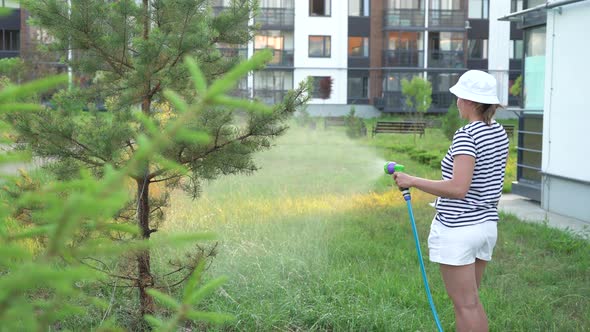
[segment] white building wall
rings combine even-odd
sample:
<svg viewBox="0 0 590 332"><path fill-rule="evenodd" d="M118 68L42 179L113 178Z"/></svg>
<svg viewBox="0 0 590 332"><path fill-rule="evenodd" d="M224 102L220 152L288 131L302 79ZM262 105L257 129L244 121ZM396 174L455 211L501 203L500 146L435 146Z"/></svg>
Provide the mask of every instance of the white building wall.
<svg viewBox="0 0 590 332"><path fill-rule="evenodd" d="M495 0L489 2L489 18L488 61L488 72L495 77L497 81L497 92L501 105L508 105L509 62L510 54L510 22L502 21L498 21L499 18L510 12L511 8L511 0Z"/></svg>
<svg viewBox="0 0 590 332"><path fill-rule="evenodd" d="M347 104L347 66L348 56L347 52L348 42L348 2L341 0L331 0L331 16L327 17L309 16L309 1L295 0L294 61L294 82L295 86L309 76L329 76L333 78L332 93L330 99L312 99L310 104ZM309 35L322 35L331 36L331 58L310 58L308 54Z"/></svg>
<svg viewBox="0 0 590 332"><path fill-rule="evenodd" d="M590 66L588 66L588 54L590 54L590 43L581 42L588 28L588 18L590 18L590 2L586 1L562 7L561 12L557 8L548 11L547 16L544 120L542 169L543 173L542 204L545 209L590 222L590 146L590 132L588 128L590 121L590 113L588 109L588 81L590 77Z"/></svg>

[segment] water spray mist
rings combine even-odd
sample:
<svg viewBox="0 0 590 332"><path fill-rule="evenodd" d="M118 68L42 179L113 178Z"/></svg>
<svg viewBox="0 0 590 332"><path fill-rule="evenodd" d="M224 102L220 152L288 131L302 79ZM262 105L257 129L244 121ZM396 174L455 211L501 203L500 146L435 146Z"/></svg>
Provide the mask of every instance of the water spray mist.
<svg viewBox="0 0 590 332"><path fill-rule="evenodd" d="M437 326L438 331L442 332L443 330L439 319L437 313L431 294L426 274L420 246L419 239L415 222L411 202L411 197L410 193L409 188L403 188L399 188L403 195L405 201L406 201L411 224L415 241L416 248L421 270L422 276L430 306L431 310ZM384 169L385 173L391 175L396 172L400 172L405 170L405 166L390 161L385 163Z"/></svg>

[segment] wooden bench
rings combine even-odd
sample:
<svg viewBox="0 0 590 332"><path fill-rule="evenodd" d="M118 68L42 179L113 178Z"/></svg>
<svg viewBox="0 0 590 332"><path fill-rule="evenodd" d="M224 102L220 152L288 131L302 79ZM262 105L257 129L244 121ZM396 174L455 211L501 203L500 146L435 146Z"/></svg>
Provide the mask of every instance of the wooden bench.
<svg viewBox="0 0 590 332"><path fill-rule="evenodd" d="M501 126L503 126L506 132L509 139L513 137L514 133L515 127L514 125L505 124Z"/></svg>
<svg viewBox="0 0 590 332"><path fill-rule="evenodd" d="M423 136L425 132L425 122L416 122L400 121L392 122L378 121L373 128L372 134L373 138L377 133L403 133L401 134L410 133L417 133Z"/></svg>
<svg viewBox="0 0 590 332"><path fill-rule="evenodd" d="M344 117L340 116L328 116L324 118L325 128L327 128L331 126L345 126L345 121Z"/></svg>

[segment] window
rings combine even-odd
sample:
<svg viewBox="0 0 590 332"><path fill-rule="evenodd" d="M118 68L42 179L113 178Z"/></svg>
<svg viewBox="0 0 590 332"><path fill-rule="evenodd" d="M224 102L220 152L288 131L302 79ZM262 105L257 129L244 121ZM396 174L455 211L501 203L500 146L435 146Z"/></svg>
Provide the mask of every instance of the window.
<svg viewBox="0 0 590 332"><path fill-rule="evenodd" d="M526 8L523 9L526 9L534 7L541 5L543 5L547 2L544 0L527 0L526 3Z"/></svg>
<svg viewBox="0 0 590 332"><path fill-rule="evenodd" d="M523 55L523 40L511 40L510 49L510 59L522 59Z"/></svg>
<svg viewBox="0 0 590 332"><path fill-rule="evenodd" d="M332 84L333 84L331 76L313 76L312 79L313 88L312 93L312 98L330 99Z"/></svg>
<svg viewBox="0 0 590 332"><path fill-rule="evenodd" d="M386 74L383 80L383 87L384 91L388 91L401 92L402 89L401 84L402 79L406 79L410 80L417 74L411 73L398 72L394 73L391 72Z"/></svg>
<svg viewBox="0 0 590 332"><path fill-rule="evenodd" d="M309 36L309 48L308 53L309 57L331 57L331 36Z"/></svg>
<svg viewBox="0 0 590 332"><path fill-rule="evenodd" d="M399 50L414 51L423 49L423 32L390 32L388 36L387 43L387 50Z"/></svg>
<svg viewBox="0 0 590 332"><path fill-rule="evenodd" d="M488 19L489 17L489 4L488 0L469 0L468 7L468 18L473 19Z"/></svg>
<svg viewBox="0 0 590 332"><path fill-rule="evenodd" d="M423 0L388 0L388 8L391 9L418 9L423 8Z"/></svg>
<svg viewBox="0 0 590 332"><path fill-rule="evenodd" d="M254 45L255 49L260 49L269 48L277 50L281 50L284 49L284 37L279 34L275 35L270 33L267 35L255 35Z"/></svg>
<svg viewBox="0 0 590 332"><path fill-rule="evenodd" d="M522 11L523 9L523 0L512 0L511 3L511 12L515 12Z"/></svg>
<svg viewBox="0 0 590 332"><path fill-rule="evenodd" d="M487 59L488 51L488 39L469 39L468 42L468 59L472 60L476 60Z"/></svg>
<svg viewBox="0 0 590 332"><path fill-rule="evenodd" d="M348 99L368 99L368 84L369 80L368 77L348 77Z"/></svg>
<svg viewBox="0 0 590 332"><path fill-rule="evenodd" d="M537 28L533 28L525 30L524 71L524 100L525 108L533 110L542 110L544 105L544 86L545 78L546 26L542 26Z"/></svg>
<svg viewBox="0 0 590 332"><path fill-rule="evenodd" d="M352 57L369 57L369 37L348 37L348 55Z"/></svg>
<svg viewBox="0 0 590 332"><path fill-rule="evenodd" d="M260 1L260 8L290 8L290 9L294 8L293 1L294 0L264 0Z"/></svg>
<svg viewBox="0 0 590 332"><path fill-rule="evenodd" d="M293 76L292 72L272 70L266 71L256 71L254 74L254 90L263 90L274 91L289 90L293 88Z"/></svg>
<svg viewBox="0 0 590 332"><path fill-rule="evenodd" d="M310 0L309 3L309 15L312 16L330 16L331 14L331 0Z"/></svg>
<svg viewBox="0 0 590 332"><path fill-rule="evenodd" d="M459 10L463 9L463 7L462 0L430 0L430 9L435 10Z"/></svg>
<svg viewBox="0 0 590 332"><path fill-rule="evenodd" d="M11 51L16 51L20 50L20 32L17 30L0 30L0 50Z"/></svg>
<svg viewBox="0 0 590 332"><path fill-rule="evenodd" d="M349 16L369 16L369 0L349 0Z"/></svg>

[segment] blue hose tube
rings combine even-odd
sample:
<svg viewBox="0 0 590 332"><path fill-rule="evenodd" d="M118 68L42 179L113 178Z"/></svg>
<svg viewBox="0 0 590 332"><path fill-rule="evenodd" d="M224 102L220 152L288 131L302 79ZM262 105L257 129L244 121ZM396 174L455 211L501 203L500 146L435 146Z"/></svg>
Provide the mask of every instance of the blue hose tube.
<svg viewBox="0 0 590 332"><path fill-rule="evenodd" d="M420 246L419 239L415 222L411 202L411 196L408 189L406 188L402 190L404 198L406 202L410 219L415 242L418 259L420 266L422 277L429 302L431 310L437 326L439 332L443 332L442 326L438 317L434 302L432 298L431 293L428 282Z"/></svg>

